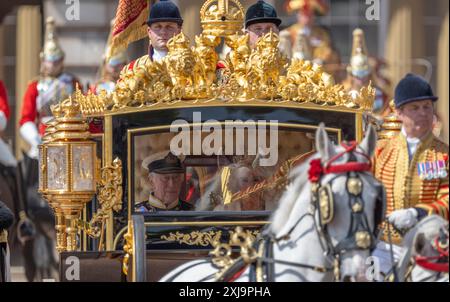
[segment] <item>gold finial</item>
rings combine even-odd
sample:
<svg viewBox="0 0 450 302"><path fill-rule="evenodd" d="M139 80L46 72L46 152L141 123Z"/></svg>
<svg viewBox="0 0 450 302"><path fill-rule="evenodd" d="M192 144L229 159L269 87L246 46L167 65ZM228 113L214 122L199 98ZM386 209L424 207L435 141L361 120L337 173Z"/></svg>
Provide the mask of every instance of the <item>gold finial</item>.
<svg viewBox="0 0 450 302"><path fill-rule="evenodd" d="M69 98L61 103L61 110L64 115L64 117L68 118L72 118L79 117L81 113L80 108L80 104L77 102L73 100L72 96L69 96Z"/></svg>
<svg viewBox="0 0 450 302"><path fill-rule="evenodd" d="M73 139L89 139L90 137L89 126L86 120L81 117L81 108L79 102L75 100L71 97L70 97L51 109L56 113L54 126L55 130L52 134L52 139L55 141Z"/></svg>
<svg viewBox="0 0 450 302"><path fill-rule="evenodd" d="M379 139L390 139L395 136L400 132L402 127L402 123L399 119L396 113L394 100L391 100L389 104L391 113L389 114L383 118L383 124L382 122L381 128L378 134Z"/></svg>
<svg viewBox="0 0 450 302"><path fill-rule="evenodd" d="M54 104L56 105L51 105L51 110L54 117L54 118L58 118L62 117L62 113L60 104Z"/></svg>
<svg viewBox="0 0 450 302"><path fill-rule="evenodd" d="M226 37L237 33L242 29L244 20L244 8L238 0L207 0L202 7L200 13L203 32L206 35L211 35L221 37Z"/></svg>
<svg viewBox="0 0 450 302"><path fill-rule="evenodd" d="M56 30L55 21L53 17L48 17L46 21L45 40L43 49L40 54L41 60L50 61L52 62L60 60L64 57L64 53L59 44L56 34Z"/></svg>

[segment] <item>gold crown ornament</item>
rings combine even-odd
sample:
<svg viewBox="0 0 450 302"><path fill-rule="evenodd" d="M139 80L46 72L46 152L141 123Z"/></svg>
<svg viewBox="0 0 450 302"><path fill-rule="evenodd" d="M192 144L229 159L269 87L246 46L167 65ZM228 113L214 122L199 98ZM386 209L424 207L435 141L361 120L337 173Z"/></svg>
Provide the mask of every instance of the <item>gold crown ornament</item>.
<svg viewBox="0 0 450 302"><path fill-rule="evenodd" d="M244 17L245 16L244 9L240 2L237 0L209 0L204 3L201 9L200 13L203 30L203 34L221 37L226 37L237 33L241 31L243 27Z"/></svg>

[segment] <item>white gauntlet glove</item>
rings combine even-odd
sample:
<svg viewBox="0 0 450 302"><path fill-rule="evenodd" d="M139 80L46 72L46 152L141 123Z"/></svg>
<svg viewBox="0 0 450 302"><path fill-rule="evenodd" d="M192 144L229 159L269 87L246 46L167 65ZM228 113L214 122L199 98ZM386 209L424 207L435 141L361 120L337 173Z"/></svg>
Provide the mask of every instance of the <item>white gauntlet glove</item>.
<svg viewBox="0 0 450 302"><path fill-rule="evenodd" d="M393 225L399 230L407 230L413 227L417 224L418 220L418 214L417 210L413 208L408 208L410 209L403 209L392 212L388 217L389 222Z"/></svg>
<svg viewBox="0 0 450 302"><path fill-rule="evenodd" d="M27 122L20 127L20 133L24 140L30 145L30 149L27 155L31 158L36 159L38 158L38 146L41 142L41 141L36 125L32 122Z"/></svg>
<svg viewBox="0 0 450 302"><path fill-rule="evenodd" d="M5 115L3 111L0 111L0 131L4 131L6 128L7 124L7 120Z"/></svg>

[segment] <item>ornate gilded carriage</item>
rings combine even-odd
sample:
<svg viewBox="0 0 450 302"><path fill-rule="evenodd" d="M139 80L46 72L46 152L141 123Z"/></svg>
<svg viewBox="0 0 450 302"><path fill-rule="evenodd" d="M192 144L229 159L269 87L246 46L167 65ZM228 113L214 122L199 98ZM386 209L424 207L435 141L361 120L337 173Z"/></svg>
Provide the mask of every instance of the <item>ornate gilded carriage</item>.
<svg viewBox="0 0 450 302"><path fill-rule="evenodd" d="M248 38L241 34L244 12L238 0L208 0L201 9L203 32L195 38L195 46L191 47L188 38L182 33L169 42L169 54L161 63L145 60L124 72L113 94L83 95L80 91L53 109L55 118L49 125L41 153L40 191L56 211L57 247L61 254L61 279L69 281L65 272L72 262L66 260L75 255L80 261L81 280L92 281L142 279L147 271L147 280L156 280L169 270L186 261L207 256L217 242L227 242L235 227L240 226L251 236L255 236L268 221L277 199L287 184L289 171L300 164L314 151L313 135L319 124L323 122L334 141L362 139L365 113L371 110L375 92L371 86L362 89L357 97L352 97L318 66L306 61L287 62L278 49L279 38L274 32L264 35L253 50L248 47ZM143 162L148 156L169 149L175 136L185 129L200 130L199 141L189 135L192 142L184 159L185 175L180 195L195 207L195 211L163 211L143 213L136 212L136 204L145 200L150 191ZM243 155L237 152L239 128L247 139L252 135L251 121L257 129L269 130L276 125L278 161L270 168L255 167L258 150L250 151L248 140ZM236 176L226 167L242 167L258 170L259 178L249 187L233 189L226 197L227 185ZM216 129L221 137L220 150L226 149L230 142L235 145L231 153L194 152L196 144L203 145L210 129ZM222 38L231 49L224 61L225 68L218 70L217 65L219 59L216 49ZM104 129L102 134L88 135L88 120L102 118ZM234 121L232 133L227 136L225 129L229 121ZM175 121L183 121L185 128L179 126Z"/></svg>

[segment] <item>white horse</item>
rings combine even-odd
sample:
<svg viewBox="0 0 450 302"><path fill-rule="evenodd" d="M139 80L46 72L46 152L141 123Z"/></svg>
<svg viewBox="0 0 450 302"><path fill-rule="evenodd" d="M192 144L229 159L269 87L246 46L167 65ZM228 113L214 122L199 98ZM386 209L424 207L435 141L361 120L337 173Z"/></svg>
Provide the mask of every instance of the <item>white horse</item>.
<svg viewBox="0 0 450 302"><path fill-rule="evenodd" d="M359 279L365 275L366 266L365 262L375 245L377 225L384 218L385 202L384 187L370 174L370 157L375 149L376 135L374 128L369 127L368 134L360 145L352 149L341 146L334 146L330 141L323 125L321 125L316 134L316 145L318 152L310 160L294 170L292 174L295 178L281 199L279 207L272 215L271 222L259 240L271 244L264 255L259 254L256 263L264 269L263 279L269 281L333 281L336 277L340 280ZM212 264L211 259L190 261L169 273L160 280L165 282L220 281L232 279L239 282L256 280L253 273L255 263L243 267L236 276L236 266L232 269L231 278L216 279L216 273L220 270ZM314 171L310 169L314 160L324 167L330 166L342 170L336 173L323 173L318 182L313 185L308 179ZM312 188L319 185L319 194L312 194ZM342 165L350 162L350 165Z"/></svg>
<svg viewBox="0 0 450 302"><path fill-rule="evenodd" d="M432 215L422 220L406 234L402 243L405 250L398 264L398 273L399 281L426 282L435 281L449 282L448 267L449 263L448 260L449 226L448 221L437 215ZM429 265L421 265L421 261L425 261ZM447 269L443 273L442 269Z"/></svg>

